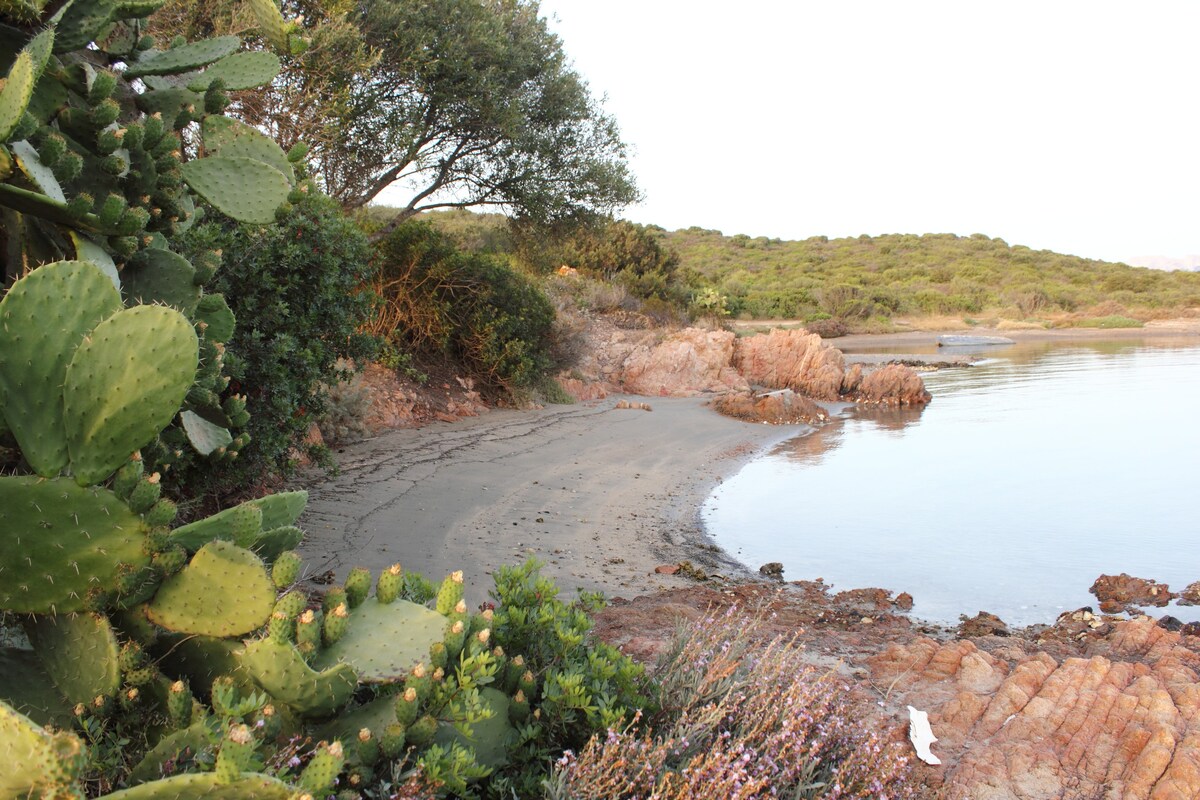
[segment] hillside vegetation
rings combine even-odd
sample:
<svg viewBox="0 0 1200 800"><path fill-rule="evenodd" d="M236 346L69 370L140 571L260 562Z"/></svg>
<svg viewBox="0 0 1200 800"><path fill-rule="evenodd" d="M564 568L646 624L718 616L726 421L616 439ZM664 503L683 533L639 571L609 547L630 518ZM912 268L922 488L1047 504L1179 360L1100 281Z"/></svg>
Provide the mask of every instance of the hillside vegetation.
<svg viewBox="0 0 1200 800"><path fill-rule="evenodd" d="M857 328L903 316L972 315L1047 324L1087 324L1089 319L1114 319L1123 316L1143 320L1200 313L1200 273L1157 271L1032 249L980 234L964 237L948 234L863 236L839 239L815 237L799 242L734 235L694 228L661 234L664 245L678 253L682 269L694 272L725 296L727 309L733 317L767 319L842 320Z"/></svg>

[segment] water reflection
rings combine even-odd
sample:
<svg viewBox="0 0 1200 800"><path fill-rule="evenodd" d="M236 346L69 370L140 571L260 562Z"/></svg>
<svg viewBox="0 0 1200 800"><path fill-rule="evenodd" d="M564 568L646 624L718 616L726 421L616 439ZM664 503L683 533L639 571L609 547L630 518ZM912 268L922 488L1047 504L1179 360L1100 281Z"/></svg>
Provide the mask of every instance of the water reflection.
<svg viewBox="0 0 1200 800"><path fill-rule="evenodd" d="M720 544L754 568L768 561L783 561L789 579L823 577L844 587L884 586L916 595L916 616L954 623L959 614L988 609L1012 624L1052 622L1057 613L1096 602L1087 590L1098 574L1125 572L1170 583L1176 590L1200 577L1200 563L1189 557L1200 532L1192 506L1200 429L1190 399L1200 395L1200 341L1171 340L1028 343L989 350L989 359L972 368L945 370L925 376L935 401L924 410L856 408L839 421L786 443L724 483L703 509L704 519ZM1200 610L1171 609L1180 618L1198 618ZM1188 402L1164 402L1164 397L1188 398Z"/></svg>

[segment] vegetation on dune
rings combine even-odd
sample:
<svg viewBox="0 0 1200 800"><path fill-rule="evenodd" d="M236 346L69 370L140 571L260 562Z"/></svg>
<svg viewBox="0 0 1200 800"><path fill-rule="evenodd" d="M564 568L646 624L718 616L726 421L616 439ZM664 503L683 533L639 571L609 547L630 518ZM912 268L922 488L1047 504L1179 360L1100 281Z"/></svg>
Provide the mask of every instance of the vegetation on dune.
<svg viewBox="0 0 1200 800"><path fill-rule="evenodd" d="M1200 305L1200 273L1166 272L1034 250L977 234L965 238L948 234L866 236L831 240L823 236L797 241L722 235L716 231L693 228L662 234L664 245L678 252L682 268L694 270L719 288L732 315L746 318L818 320L835 318L860 327L872 320L882 323L897 316L986 315L1045 320L1100 308L1099 317L1120 313L1142 319L1191 313Z"/></svg>

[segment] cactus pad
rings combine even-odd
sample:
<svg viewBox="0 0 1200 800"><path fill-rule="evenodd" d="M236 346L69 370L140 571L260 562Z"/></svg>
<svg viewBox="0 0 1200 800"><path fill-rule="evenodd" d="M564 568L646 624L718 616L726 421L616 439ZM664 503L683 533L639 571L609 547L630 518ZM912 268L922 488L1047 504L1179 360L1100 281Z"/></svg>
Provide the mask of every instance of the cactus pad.
<svg viewBox="0 0 1200 800"><path fill-rule="evenodd" d="M275 600L275 590L261 560L251 552L225 541L213 541L201 548L186 568L165 580L147 609L147 615L152 622L173 631L221 637L237 636L248 633L264 625L272 612Z"/></svg>
<svg viewBox="0 0 1200 800"><path fill-rule="evenodd" d="M193 42L166 51L148 52L126 70L125 76L129 78L151 75L162 75L175 74L198 68L217 61L237 51L242 44L237 36L222 36L215 38Z"/></svg>
<svg viewBox="0 0 1200 800"><path fill-rule="evenodd" d="M98 696L113 697L120 687L121 674L118 661L119 650L115 635L107 617L96 614L80 613L53 616L36 616L24 628L47 673L70 704L89 703Z"/></svg>
<svg viewBox="0 0 1200 800"><path fill-rule="evenodd" d="M194 281L195 269L187 259L169 250L149 248L141 251L125 265L123 273L123 294L129 304L159 304L168 305L191 317L200 300L200 292Z"/></svg>
<svg viewBox="0 0 1200 800"><path fill-rule="evenodd" d="M174 530L169 538L170 544L183 546L187 550L194 552L210 542L219 541L230 541L241 544L254 542L257 538L265 515L260 500L254 500L240 504Z"/></svg>
<svg viewBox="0 0 1200 800"><path fill-rule="evenodd" d="M222 80L225 90L234 91L254 88L268 84L278 75L281 65L279 58L272 53L265 51L246 51L231 54L210 65L205 71L191 81L187 87L195 91L206 91L214 80Z"/></svg>
<svg viewBox="0 0 1200 800"><path fill-rule="evenodd" d="M253 500L247 502L262 510L262 528L268 531L278 527L294 525L306 506L308 495L306 490L277 493Z"/></svg>
<svg viewBox="0 0 1200 800"><path fill-rule="evenodd" d="M157 306L138 306L115 314L97 326L77 350L67 370L64 388L64 415L71 466L80 485L99 482L112 473L134 451L151 441L173 418L194 379L198 356L197 336L188 320L177 311Z"/></svg>
<svg viewBox="0 0 1200 800"><path fill-rule="evenodd" d="M193 317L197 322L205 323L204 334L205 338L212 342L226 343L233 336L236 322L234 315L223 296L219 294L209 294L202 297L196 307Z"/></svg>
<svg viewBox="0 0 1200 800"><path fill-rule="evenodd" d="M349 701L357 686L355 671L349 665L338 665L319 672L309 667L294 646L265 639L250 642L239 656L242 670L277 701L289 707L303 717L321 717L328 716Z"/></svg>
<svg viewBox="0 0 1200 800"><path fill-rule="evenodd" d="M486 687L479 691L480 702L492 711L492 716L471 725L471 736L467 736L453 726L442 724L434 740L438 744L448 747L457 742L473 751L477 762L482 766L496 768L503 766L508 762L507 751L508 742L515 737L515 730L509 721L509 697L497 689Z"/></svg>
<svg viewBox="0 0 1200 800"><path fill-rule="evenodd" d="M15 283L0 303L0 407L29 464L43 477L54 477L68 462L67 439L64 431L62 388L70 361L86 334L122 308L120 297L112 283L97 266L83 261L67 261L44 265Z"/></svg>
<svg viewBox="0 0 1200 800"><path fill-rule="evenodd" d="M193 160L183 165L183 177L192 189L224 214L238 221L255 224L269 224L274 222L276 209L285 202L290 190L290 185L285 175L275 168L259 160L243 157L209 157Z"/></svg>
<svg viewBox="0 0 1200 800"><path fill-rule="evenodd" d="M19 52L10 69L5 84L0 90L0 142L7 141L24 114L33 95L35 85L44 67L50 51L54 34L52 30L46 30L33 39L28 45Z"/></svg>
<svg viewBox="0 0 1200 800"><path fill-rule="evenodd" d="M74 246L77 260L91 263L98 267L113 283L114 287L120 290L121 286L120 278L115 264L108 252L85 236L73 230L67 232Z"/></svg>
<svg viewBox="0 0 1200 800"><path fill-rule="evenodd" d="M50 734L0 700L0 759L5 766L0 772L0 797L13 798L52 796L68 796L68 790L74 788L75 778L86 761L83 746L77 737L68 733Z"/></svg>
<svg viewBox="0 0 1200 800"><path fill-rule="evenodd" d="M245 773L233 782L222 783L216 773L194 773L174 776L154 781L105 795L105 800L286 800L293 795L291 787L276 779L259 773Z"/></svg>
<svg viewBox="0 0 1200 800"><path fill-rule="evenodd" d="M182 754L189 753L193 756L214 744L213 736L204 722L197 722L187 728L175 731L164 737L147 753L131 772L129 779L131 784L139 784L159 778L163 774L166 763L177 761Z"/></svg>
<svg viewBox="0 0 1200 800"><path fill-rule="evenodd" d="M57 689L49 676L44 672L41 662L30 649L0 648L0 700L9 703L12 708L40 724L47 725L52 724L59 728L70 728L75 720L72 707Z"/></svg>
<svg viewBox="0 0 1200 800"><path fill-rule="evenodd" d="M278 3L273 0L248 0L248 4L258 24L260 31L265 39L278 51L286 52L288 48L288 34L287 25L282 16Z"/></svg>
<svg viewBox="0 0 1200 800"><path fill-rule="evenodd" d="M199 454L207 456L222 448L228 447L232 442L233 438L228 429L210 422L191 411L183 411L180 416L184 430L190 443Z"/></svg>
<svg viewBox="0 0 1200 800"><path fill-rule="evenodd" d="M161 636L155 647L159 665L167 673L186 677L191 687L198 692L207 693L215 679L224 675L235 675L238 667L238 661L234 654L241 646L240 641L202 636L189 636L171 634Z"/></svg>
<svg viewBox="0 0 1200 800"><path fill-rule="evenodd" d="M0 608L17 612L58 613L83 610L91 593L107 593L116 590L122 575L131 568L143 567L150 560L143 552L145 525L115 494L104 490L77 487L68 479L45 480L28 477L0 477Z"/></svg>
<svg viewBox="0 0 1200 800"><path fill-rule="evenodd" d="M442 640L446 619L430 609L407 601L398 600L391 604L369 602L352 611L349 628L341 639L321 652L314 660L314 667L322 668L344 663L352 665L362 681L368 683L385 683L399 681L418 663L427 662L430 644Z"/></svg>
<svg viewBox="0 0 1200 800"><path fill-rule="evenodd" d="M252 127L232 118L214 115L205 118L202 126L205 146L211 153L218 156L251 158L265 163L279 170L291 183L294 179L293 168L286 155L274 140ZM270 55L262 52L256 55ZM239 55L252 55L248 53Z"/></svg>

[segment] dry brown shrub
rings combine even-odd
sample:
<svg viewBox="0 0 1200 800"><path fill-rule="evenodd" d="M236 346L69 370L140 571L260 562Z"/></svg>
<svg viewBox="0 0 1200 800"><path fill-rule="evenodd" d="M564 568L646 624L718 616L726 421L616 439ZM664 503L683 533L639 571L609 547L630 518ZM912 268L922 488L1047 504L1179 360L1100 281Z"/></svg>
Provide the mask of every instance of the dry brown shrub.
<svg viewBox="0 0 1200 800"><path fill-rule="evenodd" d="M908 763L900 745L883 741L855 718L847 687L835 673L818 671L804 662L796 642L782 637L763 641L758 627L732 608L724 617L707 619L680 635L655 674L663 710L648 731L610 731L605 739L593 738L579 754L565 753L546 789L549 800L678 800L708 798L867 798L891 800L916 796L907 781Z"/></svg>

